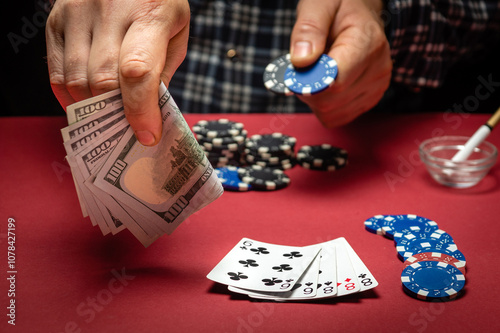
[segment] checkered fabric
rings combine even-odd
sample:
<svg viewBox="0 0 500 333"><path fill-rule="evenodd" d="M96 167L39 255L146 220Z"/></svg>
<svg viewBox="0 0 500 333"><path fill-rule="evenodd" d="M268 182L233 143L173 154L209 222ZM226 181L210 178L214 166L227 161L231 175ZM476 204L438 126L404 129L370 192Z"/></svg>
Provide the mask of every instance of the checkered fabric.
<svg viewBox="0 0 500 333"><path fill-rule="evenodd" d="M187 56L173 77L169 86L169 90L183 112L191 113L280 113L309 112L309 108L295 97L280 96L267 91L263 84L264 69L271 60L289 52L290 37L294 22L297 1L285 0L264 0L244 1L218 0L216 1L190 1L192 15Z"/></svg>
<svg viewBox="0 0 500 333"><path fill-rule="evenodd" d="M308 107L294 96L288 97L275 95L265 89L262 79L265 67L271 60L288 52L290 36L296 16L295 11L298 0L218 0L212 1L194 0L190 2L192 12L190 36L187 56L170 83L169 90L182 111L188 113L286 113L309 112ZM391 55L394 61L393 81L414 87L437 87L442 83L448 70L459 58L470 55L492 42L498 42L500 29L500 0L389 0L382 16L386 23L386 31L391 47Z"/></svg>
<svg viewBox="0 0 500 333"><path fill-rule="evenodd" d="M493 44L500 42L500 1L496 0L389 0L383 16L389 28L387 34L391 47L391 56L394 60L393 81L402 83L411 87L437 87L441 85L451 67L462 58L469 58L473 61L473 57L480 58Z"/></svg>

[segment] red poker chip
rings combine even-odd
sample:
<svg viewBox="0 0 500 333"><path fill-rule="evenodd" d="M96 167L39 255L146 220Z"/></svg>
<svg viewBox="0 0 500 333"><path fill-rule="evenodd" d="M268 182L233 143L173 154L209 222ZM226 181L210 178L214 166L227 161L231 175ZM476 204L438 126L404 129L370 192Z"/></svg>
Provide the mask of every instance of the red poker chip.
<svg viewBox="0 0 500 333"><path fill-rule="evenodd" d="M407 259L404 263L405 267L417 262L426 261L438 261L446 263L453 266L458 269L461 273L465 275L466 271L465 263L449 255L444 253L432 252L423 252L415 254Z"/></svg>

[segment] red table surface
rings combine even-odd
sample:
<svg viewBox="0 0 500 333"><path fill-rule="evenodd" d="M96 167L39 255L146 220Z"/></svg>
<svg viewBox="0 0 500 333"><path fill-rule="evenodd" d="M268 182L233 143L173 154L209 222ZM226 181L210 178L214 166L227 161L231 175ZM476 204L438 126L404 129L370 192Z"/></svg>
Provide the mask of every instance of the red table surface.
<svg viewBox="0 0 500 333"><path fill-rule="evenodd" d="M164 236L145 249L127 230L113 236L104 236L81 213L59 131L66 123L65 118L0 118L1 238L1 331L36 332L397 332L496 332L500 330L498 299L500 295L498 286L500 242L499 210L500 188L500 168L498 163L479 185L470 189L458 190L439 185L432 180L418 158L418 143L434 135L471 135L490 116L440 113L387 116L373 114L362 117L346 127L330 130L323 128L312 115L187 115L186 119L191 126L198 120L224 117L244 123L249 134L279 132L297 137L297 145L329 143L349 150L349 163L346 168L332 173L311 171L298 167L287 171L292 183L287 189L271 192L224 193L222 197L189 218L171 236ZM257 302L229 293L226 288L207 279L206 275L242 237L278 244L304 246L344 236L380 283L371 291L314 303L289 303ZM366 231L363 222L374 214L417 214L432 219L453 236L458 247L466 256L468 265L466 291L463 297L451 302L442 303L424 302L407 296L402 290L400 276L403 266L397 255L392 241ZM15 219L16 248L15 327L8 324L8 303L7 226L9 217ZM487 140L500 147L500 135L494 131Z"/></svg>

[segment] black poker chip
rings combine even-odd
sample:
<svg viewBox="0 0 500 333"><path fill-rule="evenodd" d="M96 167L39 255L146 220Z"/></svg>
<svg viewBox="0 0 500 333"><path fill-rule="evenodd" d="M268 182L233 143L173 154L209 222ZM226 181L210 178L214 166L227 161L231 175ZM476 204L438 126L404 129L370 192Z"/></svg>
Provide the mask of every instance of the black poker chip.
<svg viewBox="0 0 500 333"><path fill-rule="evenodd" d="M260 155L255 155L246 153L245 155L245 159L250 163L259 162L264 162L271 165L274 164L285 163L289 162L294 159L294 155L292 154L288 155L270 156L263 157Z"/></svg>
<svg viewBox="0 0 500 333"><path fill-rule="evenodd" d="M293 92L290 91L285 84L284 79L287 68L291 64L290 58L290 54L286 54L279 57L271 61L266 67L264 72L263 77L264 86L270 91L277 94L282 95L293 95Z"/></svg>
<svg viewBox="0 0 500 333"><path fill-rule="evenodd" d="M209 138L218 138L236 136L241 135L242 130L244 129L244 125L242 123L228 120L229 119L219 119L217 120L202 120L196 123L192 128L194 133Z"/></svg>
<svg viewBox="0 0 500 333"><path fill-rule="evenodd" d="M286 170L293 168L296 164L295 161L291 160L286 160L278 164L272 164L262 161L256 161L252 163L249 164L253 165L257 165L263 167L275 169Z"/></svg>
<svg viewBox="0 0 500 333"><path fill-rule="evenodd" d="M247 136L247 132L242 123L233 121L226 119L219 119L217 120L202 120L196 123L192 128L195 136L201 148L204 152L213 167L240 166L244 161L243 156L245 140Z"/></svg>
<svg viewBox="0 0 500 333"><path fill-rule="evenodd" d="M246 138L246 134L242 135L226 137L219 137L209 138L199 135L196 136L198 142L201 144L207 143L212 145L213 146L224 146L235 143L241 145L245 144L244 143Z"/></svg>
<svg viewBox="0 0 500 333"><path fill-rule="evenodd" d="M285 135L281 133L275 132L277 133L258 135L260 134L253 135L247 139L245 143L245 147L249 153L253 153L253 155L262 154L269 154L273 155L282 153L287 154L291 154L293 153L296 141L296 138L291 136Z"/></svg>
<svg viewBox="0 0 500 333"><path fill-rule="evenodd" d="M346 150L341 148L335 147L328 144L321 144L323 145L307 146L302 146L298 151L296 156L298 164L307 169L325 171L334 171L344 167L347 163L348 154Z"/></svg>
<svg viewBox="0 0 500 333"><path fill-rule="evenodd" d="M242 181L252 186L254 190L271 191L286 188L290 183L290 179L282 170L278 169L270 168L266 167L262 167L258 165L252 165L247 167L242 167L238 169L238 175Z"/></svg>
<svg viewBox="0 0 500 333"><path fill-rule="evenodd" d="M241 145L237 143L233 143L220 145L216 145L212 143L205 142L200 144L201 147L202 145L202 149L206 151L214 152L223 154L226 152L236 152L241 150L242 149Z"/></svg>

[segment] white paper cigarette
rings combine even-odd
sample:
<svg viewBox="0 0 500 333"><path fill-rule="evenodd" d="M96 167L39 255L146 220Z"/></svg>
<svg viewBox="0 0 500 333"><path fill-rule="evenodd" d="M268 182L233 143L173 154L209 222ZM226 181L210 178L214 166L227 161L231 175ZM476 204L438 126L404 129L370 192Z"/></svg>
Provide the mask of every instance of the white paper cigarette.
<svg viewBox="0 0 500 333"><path fill-rule="evenodd" d="M500 107L497 110L489 120L477 130L474 134L466 143L463 148L459 151L453 156L452 161L455 162L465 161L470 156L474 149L482 143L491 132L500 120Z"/></svg>
<svg viewBox="0 0 500 333"><path fill-rule="evenodd" d="M482 143L491 132L491 128L486 125L482 125L466 143L463 148L459 151L453 156L452 161L455 162L465 161L470 156L474 149Z"/></svg>

